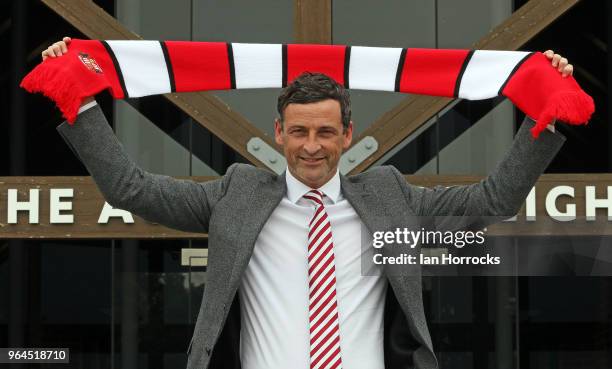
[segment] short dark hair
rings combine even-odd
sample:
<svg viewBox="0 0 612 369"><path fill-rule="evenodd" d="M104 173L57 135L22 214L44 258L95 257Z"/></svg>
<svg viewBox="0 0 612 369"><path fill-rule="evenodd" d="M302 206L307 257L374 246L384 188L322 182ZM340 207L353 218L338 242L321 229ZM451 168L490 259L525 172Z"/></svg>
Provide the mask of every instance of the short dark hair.
<svg viewBox="0 0 612 369"><path fill-rule="evenodd" d="M348 128L351 118L351 109L349 92L340 84L325 74L319 73L304 72L284 88L278 98L277 109L280 116L281 124L284 118L284 110L290 103L305 104L312 103L330 99L336 100L340 103L342 124L344 130Z"/></svg>

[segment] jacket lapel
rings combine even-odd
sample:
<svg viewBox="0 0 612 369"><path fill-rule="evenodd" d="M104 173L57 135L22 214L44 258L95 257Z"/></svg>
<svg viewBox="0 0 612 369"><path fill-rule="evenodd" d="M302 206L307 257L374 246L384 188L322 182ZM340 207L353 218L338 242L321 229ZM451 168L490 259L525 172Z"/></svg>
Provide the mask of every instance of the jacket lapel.
<svg viewBox="0 0 612 369"><path fill-rule="evenodd" d="M341 175L341 182L343 194L347 199L354 209L371 234L376 231L384 231L391 230L399 226L397 217L394 217L386 212L384 205L380 200L376 194L375 189L362 183L353 183L347 178ZM383 255L388 256L387 248L382 248Z"/></svg>
<svg viewBox="0 0 612 369"><path fill-rule="evenodd" d="M371 233L377 230L382 230L386 222L384 215L384 210L377 198L373 190L362 183L355 183L343 175L340 175L342 194L347 199L368 229Z"/></svg>
<svg viewBox="0 0 612 369"><path fill-rule="evenodd" d="M411 330L419 341L431 348L431 342L427 330L423 310L421 291L420 267L416 266L409 275L400 275L397 268L385 269L385 274L404 311ZM396 227L412 225L402 224L403 220L386 212L374 189L362 183L355 183L341 174L341 182L343 194L351 204L370 232L392 230ZM396 256L384 246L382 252L383 256Z"/></svg>
<svg viewBox="0 0 612 369"><path fill-rule="evenodd" d="M268 178L260 180L257 185L252 187L252 192L247 198L249 199L245 214L240 218L244 220L242 226L238 244L234 254L234 265L230 277L230 287L234 290L238 287L241 277L247 266L253 252L254 246L260 232L274 210L279 204L286 192L286 186L285 173L273 178Z"/></svg>

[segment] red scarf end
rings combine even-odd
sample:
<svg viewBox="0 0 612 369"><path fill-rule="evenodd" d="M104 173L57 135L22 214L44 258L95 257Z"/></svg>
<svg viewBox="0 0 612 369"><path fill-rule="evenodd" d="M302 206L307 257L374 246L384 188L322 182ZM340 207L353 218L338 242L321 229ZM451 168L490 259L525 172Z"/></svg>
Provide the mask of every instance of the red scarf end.
<svg viewBox="0 0 612 369"><path fill-rule="evenodd" d="M20 86L30 93L40 93L54 101L71 126L76 121L77 114L82 102L88 95L81 90L82 82L68 77L69 73L58 73L52 68L46 68L42 62L21 81Z"/></svg>
<svg viewBox="0 0 612 369"><path fill-rule="evenodd" d="M553 95L547 100L546 104L537 121L535 126L531 129L532 137L537 138L542 131L555 119L573 125L586 125L594 112L595 108L593 98L580 89L576 91L561 91Z"/></svg>

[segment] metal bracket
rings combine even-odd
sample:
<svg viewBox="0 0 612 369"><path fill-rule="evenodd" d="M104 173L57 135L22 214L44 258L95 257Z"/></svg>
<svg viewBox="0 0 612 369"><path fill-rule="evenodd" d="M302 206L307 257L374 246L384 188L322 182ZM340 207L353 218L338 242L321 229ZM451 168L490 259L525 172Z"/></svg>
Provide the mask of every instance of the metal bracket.
<svg viewBox="0 0 612 369"><path fill-rule="evenodd" d="M370 136L365 136L361 141L357 143L341 156L339 164L339 170L341 174L346 174L361 163L370 156L375 153L378 149L378 142L374 137Z"/></svg>
<svg viewBox="0 0 612 369"><path fill-rule="evenodd" d="M247 151L254 156L277 174L281 174L285 170L287 165L286 160L283 155L276 150L260 138L256 137L252 137L247 143Z"/></svg>
<svg viewBox="0 0 612 369"><path fill-rule="evenodd" d="M181 248L181 266L207 266L208 258L208 249L202 248Z"/></svg>

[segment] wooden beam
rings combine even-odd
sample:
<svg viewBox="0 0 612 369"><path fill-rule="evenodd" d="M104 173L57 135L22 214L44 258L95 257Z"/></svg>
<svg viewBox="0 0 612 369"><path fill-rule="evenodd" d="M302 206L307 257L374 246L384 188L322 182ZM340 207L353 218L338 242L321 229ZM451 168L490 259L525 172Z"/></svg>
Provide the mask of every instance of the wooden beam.
<svg viewBox="0 0 612 369"><path fill-rule="evenodd" d="M349 173L355 174L366 170L390 150L398 144L437 114L453 100L449 98L438 98L427 96L413 96L407 98L392 109L384 114L352 141L354 145L366 136L372 136L378 141L379 149ZM512 14L509 18L493 29L481 39L472 45L472 49L507 50L517 50L534 37L541 31L579 2L581 0L531 0Z"/></svg>
<svg viewBox="0 0 612 369"><path fill-rule="evenodd" d="M134 215L134 223L124 223L122 218L111 218L107 224L100 224L99 220L105 201L91 177L16 177L0 177L0 239L122 239L126 238L141 239L200 239L208 237L203 233L186 233L147 222ZM607 219L607 209L597 209L596 221L585 221L585 215L587 186L594 186L596 199L606 199L608 186L612 181L612 174L548 174L542 175L536 185L535 207L537 219L537 223L521 221L492 228L491 234L503 234L543 236L558 235L612 235L612 222ZM577 220L569 222L558 222L550 217L546 208L546 199L552 188L560 185L571 186L575 192L573 197L561 196L556 199L556 207L562 211L570 204L575 204ZM409 183L420 186L430 187L438 185L449 186L477 183L483 177L471 176L405 176ZM9 191L16 191L18 202L31 201L30 190L38 190L39 202L37 209L38 222L29 224L29 212L17 211L17 224L9 224L7 215L16 209L8 201ZM63 197L59 201L70 204L70 210L60 210L54 207L52 212L62 215L73 215L72 223L51 223L50 215L52 211L50 200L52 192L56 194L59 189L72 189L73 197ZM199 182L212 180L219 177L175 177L189 179ZM525 207L519 213L524 220Z"/></svg>
<svg viewBox="0 0 612 369"><path fill-rule="evenodd" d="M294 0L294 43L332 44L332 0Z"/></svg>
<svg viewBox="0 0 612 369"><path fill-rule="evenodd" d="M163 95L166 99L190 116L254 165L265 168L264 164L247 151L247 142L253 137L259 137L276 150L280 152L279 148L271 138L241 115L233 110L220 99L213 95L205 92L195 92L193 93L176 93ZM78 0L42 0L45 4L89 38L94 39L142 39L139 35L129 30L92 1Z"/></svg>

